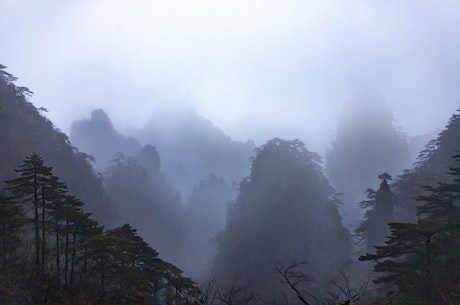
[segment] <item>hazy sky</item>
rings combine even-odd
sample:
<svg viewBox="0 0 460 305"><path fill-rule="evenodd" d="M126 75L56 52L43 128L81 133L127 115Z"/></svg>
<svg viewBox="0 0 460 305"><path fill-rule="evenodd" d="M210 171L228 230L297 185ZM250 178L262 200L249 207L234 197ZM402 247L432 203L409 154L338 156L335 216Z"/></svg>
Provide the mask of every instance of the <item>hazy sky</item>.
<svg viewBox="0 0 460 305"><path fill-rule="evenodd" d="M383 96L392 105L397 122L409 134L424 133L444 126L450 116L460 105L460 1L425 0L421 1L285 0L281 1L263 0L185 0L139 1L131 0L43 1L0 0L0 63L8 67L7 71L20 78L18 84L27 86L35 93L31 100L38 107L47 107L48 115L66 133L72 120L88 115L90 110L99 107L105 108L119 129L142 125L157 103L183 103L192 106L236 140L255 139L259 144L271 137L300 138L313 150L323 151L331 140L342 105L357 92L371 90Z"/></svg>

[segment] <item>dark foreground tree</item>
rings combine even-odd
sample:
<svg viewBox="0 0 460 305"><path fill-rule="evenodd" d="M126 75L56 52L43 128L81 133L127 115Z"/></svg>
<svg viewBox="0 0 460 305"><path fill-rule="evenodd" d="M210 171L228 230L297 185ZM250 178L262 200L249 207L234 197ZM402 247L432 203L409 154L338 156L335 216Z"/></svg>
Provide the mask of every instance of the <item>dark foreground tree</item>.
<svg viewBox="0 0 460 305"><path fill-rule="evenodd" d="M186 304L198 295L198 288L192 280L184 276L179 268L159 258L158 253L145 242L130 225L126 225L106 231L95 221L91 219L91 214L83 211L83 203L77 198L67 193L67 186L54 176L51 168L46 166L41 156L33 155L26 158L18 169L19 177L6 182L8 189L0 192L0 304L100 304Z"/></svg>
<svg viewBox="0 0 460 305"><path fill-rule="evenodd" d="M453 176L453 183L440 183L437 187L425 186L428 195L420 196L417 200L425 203L418 207L419 220L415 223L390 223L391 234L383 246L376 247L376 254L369 254L360 257L360 260L369 260L375 262L375 271L381 274L374 282L389 284L388 288L402 304L452 304L457 302L460 291L460 192L460 166L450 169ZM460 155L456 155L456 161L460 162Z"/></svg>
<svg viewBox="0 0 460 305"><path fill-rule="evenodd" d="M11 193L14 199L24 205L28 209L34 211L28 215L33 228L34 236L34 264L33 273L38 276L45 274L46 238L46 222L48 214L47 210L51 200L58 196L54 193L61 191L59 182L52 174L52 168L45 165L43 160L38 154L33 154L25 158L23 162L16 171L20 176L15 179L5 181L7 188Z"/></svg>

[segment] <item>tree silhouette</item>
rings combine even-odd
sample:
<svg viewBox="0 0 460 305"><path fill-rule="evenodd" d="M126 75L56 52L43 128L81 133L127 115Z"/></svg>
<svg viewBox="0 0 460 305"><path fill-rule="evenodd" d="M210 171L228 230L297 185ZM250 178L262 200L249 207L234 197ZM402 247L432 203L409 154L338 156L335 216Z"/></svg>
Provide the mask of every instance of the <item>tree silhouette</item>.
<svg viewBox="0 0 460 305"><path fill-rule="evenodd" d="M460 205L458 205L460 193L460 167L452 167L451 172L453 183L439 183L437 187L425 186L428 195L418 196L417 201L425 202L418 207L419 220L415 223L390 223L391 234L382 246L377 246L375 254L368 254L361 256L360 260L375 262L375 271L383 273L375 282L380 283L388 283L397 288L393 293L406 304L450 304L457 299L459 290L460 262ZM460 162L460 155L456 155L456 161Z"/></svg>
<svg viewBox="0 0 460 305"><path fill-rule="evenodd" d="M367 200L361 202L360 206L366 210L364 217L355 231L355 233L358 237L360 245L364 248L365 251L373 251L373 246L382 244L389 232L387 224L394 221L394 206L396 201L396 197L391 190L387 181L392 179L388 173L384 173L378 176L382 181L377 191L370 189L366 190L367 194Z"/></svg>
<svg viewBox="0 0 460 305"><path fill-rule="evenodd" d="M32 207L33 211L31 218L34 229L34 246L35 260L34 271L35 275L40 275L45 272L44 268L45 264L44 260L45 256L45 245L46 241L45 236L45 213L48 196L52 190L52 186L49 184L53 182L52 168L44 165L43 159L35 153L30 156L25 158L23 162L16 171L20 174L19 178L5 181L7 188L13 195L15 199L25 205ZM42 233L40 237L40 232Z"/></svg>
<svg viewBox="0 0 460 305"><path fill-rule="evenodd" d="M344 104L343 112L338 123L336 135L331 148L327 153L326 161L327 175L335 189L342 194L343 205L341 211L346 222L355 227L355 221L360 218L360 211L353 204L360 200L362 190L377 182L376 175L385 170L396 174L409 166L409 146L407 137L400 132L394 124L392 109L384 99L375 95L369 94L358 96Z"/></svg>

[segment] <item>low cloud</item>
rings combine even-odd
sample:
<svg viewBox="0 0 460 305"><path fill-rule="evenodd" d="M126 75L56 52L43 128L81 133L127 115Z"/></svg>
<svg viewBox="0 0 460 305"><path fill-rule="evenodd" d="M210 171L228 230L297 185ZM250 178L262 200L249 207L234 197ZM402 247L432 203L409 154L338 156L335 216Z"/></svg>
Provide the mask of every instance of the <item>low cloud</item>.
<svg viewBox="0 0 460 305"><path fill-rule="evenodd" d="M40 2L0 0L3 13L0 22L0 58L9 71L20 78L19 84L27 86L36 93L32 100L36 105L48 108L50 118L66 132L72 121L87 114L94 108L105 108L120 129L142 125L155 104L169 102L190 104L231 136L241 140L252 138L262 142L274 136L297 137L313 145L312 149L322 151L329 144L343 103L364 88L384 96L392 106L399 125L410 134L424 133L443 126L459 104L460 56L460 42L457 37L459 3L455 1L422 2L416 1L289 1L118 1Z"/></svg>

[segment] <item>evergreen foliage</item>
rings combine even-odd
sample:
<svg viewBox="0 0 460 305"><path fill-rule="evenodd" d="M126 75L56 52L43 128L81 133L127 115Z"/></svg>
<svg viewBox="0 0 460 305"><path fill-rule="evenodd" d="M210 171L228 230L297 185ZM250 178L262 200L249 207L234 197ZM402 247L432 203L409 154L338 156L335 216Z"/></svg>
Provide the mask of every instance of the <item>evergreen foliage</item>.
<svg viewBox="0 0 460 305"><path fill-rule="evenodd" d="M360 260L370 260L375 262L375 270L383 274L374 281L378 283L390 283L389 289L396 295L396 299L403 304L452 304L456 302L460 289L460 219L460 205L458 204L460 196L460 168L457 162L457 166L451 169L452 183L439 183L437 187L425 186L427 195L418 196L417 200L424 203L417 208L420 219L415 223L390 223L391 234L383 246L377 246L376 254L368 254L360 257ZM460 162L460 155L456 155L456 161ZM391 286L397 288L392 290Z"/></svg>
<svg viewBox="0 0 460 305"><path fill-rule="evenodd" d="M157 151L151 146L145 146L135 157L127 156L121 153L117 153L106 171L104 184L111 199L119 207L122 220L139 228L140 234L151 244L155 244L164 256L171 260L177 261L182 251L180 250L184 242L184 230L183 225L184 211L180 197L166 181L164 176L159 169L160 160Z"/></svg>
<svg viewBox="0 0 460 305"><path fill-rule="evenodd" d="M437 138L430 141L419 155L413 169L406 170L395 182L393 185L396 195L399 197L401 204L395 212L398 220L416 222L416 206L418 205L416 198L421 195L429 195L429 188L424 189L425 192L421 192L420 186L428 186L435 187L439 182L448 183L452 183L452 176L448 174L452 161L451 156L458 154L460 145L459 141L460 127L460 115L458 112L453 114L444 130L440 132Z"/></svg>
<svg viewBox="0 0 460 305"><path fill-rule="evenodd" d="M236 201L230 208L225 230L215 238L218 246L215 268L218 274L227 281L235 276L241 278L243 284L261 295L273 296L278 280L273 272L275 265L291 263L295 261L309 261L308 273L322 279L336 273L341 267L350 253L350 240L348 231L343 227L337 210L334 190L329 185L323 174L318 155L307 150L302 142L296 140L288 141L275 138L256 150L256 156L252 161L252 168L250 176L241 182L239 195Z"/></svg>
<svg viewBox="0 0 460 305"><path fill-rule="evenodd" d="M6 188L0 195L0 304L7 304L184 304L198 294L199 290L193 281L183 276L182 271L173 265L160 259L157 252L153 249L138 235L136 230L127 224L107 231L91 218L91 214L83 211L83 202L68 193L66 184L53 174L52 168L44 164L43 158L36 154L26 157L17 170L19 177L6 181Z"/></svg>
<svg viewBox="0 0 460 305"><path fill-rule="evenodd" d="M395 125L391 107L381 97L370 94L356 97L344 105L343 112L338 124L336 136L331 149L327 154L327 172L334 187L341 193L345 193L345 204L356 202L357 197L372 181L376 181L376 175L386 170L395 173L400 172L409 165L409 145L406 136L399 131Z"/></svg>
<svg viewBox="0 0 460 305"><path fill-rule="evenodd" d="M363 219L355 231L360 245L365 251L373 251L374 246L382 244L387 236L390 232L387 225L388 223L393 222L394 210L394 206L396 202L396 197L391 191L387 181L392 179L388 173L384 173L378 176L382 181L377 192L371 189L367 189L367 200L361 202L360 205L363 209L366 209Z"/></svg>
<svg viewBox="0 0 460 305"><path fill-rule="evenodd" d="M79 151L71 145L67 136L56 128L50 120L43 115L44 108L38 109L28 101L31 91L24 87L18 87L13 83L18 79L5 71L5 67L0 65L0 138L4 144L0 146L0 181L11 178L15 176L14 169L25 157L35 153L46 159L54 169L55 173L66 183L70 191L87 203L86 208L91 211L98 220L110 225L118 224L117 210L106 194L99 176L95 175L90 164L91 157Z"/></svg>
<svg viewBox="0 0 460 305"><path fill-rule="evenodd" d="M5 144L0 147L0 177L4 182L0 189L0 304L99 304L194 304L290 304L289 291L303 304L361 304L362 291L350 286L345 275L346 286L320 286L334 277L349 261L351 246L350 234L343 226L337 208L340 201L324 176L319 156L307 150L302 142L273 139L255 151L250 175L242 180L236 202L229 202L225 228L212 239L218 248L213 267L219 282L215 291L201 289L174 264L164 261L149 243L179 257L196 256L219 225L212 215L231 192L222 178L211 176L193 190L187 215L183 210L180 197L168 183L160 169L160 156L153 146L145 146L132 157L119 153L107 169L105 186L128 220L134 223L108 229L98 223L86 208L85 201L104 224L117 222L117 213L103 188L102 180L91 169L92 157L71 146L67 137L42 115L47 109L34 107L27 99L32 93L28 88L15 86L16 78L0 67L0 137ZM378 190L367 189L368 198L359 205L368 210L356 232L368 253L359 259L375 263L376 281L391 298L380 295L370 296L370 303L381 296L384 304L457 304L460 291L460 157L459 150L460 114L454 114L444 131L423 150L414 169L405 171L392 186L399 198L398 205L388 183L391 177L387 172L378 176L382 181ZM377 127L373 130L344 123L328 157L330 175L350 192L369 178L367 170L403 161L406 151L405 138L392 126L391 113L384 105L376 117L366 117L364 126ZM195 130L187 130L187 141L175 139L167 151L177 150L184 159L201 161L190 166L183 162L177 169L172 157L167 163L183 186L191 186L190 173L196 170L203 174L215 169L230 170L232 180L244 171L241 160L253 144L233 142L208 123L193 115L189 118L204 125ZM138 142L118 136L103 111L95 111L94 116L113 137L116 145L137 150ZM182 251L183 226L188 225L187 229L195 244L189 252ZM201 130L207 130L219 146L202 141ZM153 120L143 132L144 137L152 137ZM284 302L268 301L265 297L275 297L281 292ZM315 288L314 295L301 289L302 284ZM401 159L390 156L389 151L400 155ZM333 299L321 298L327 292ZM154 133L166 143L170 140ZM280 281L287 290L275 285ZM44 159L50 160L52 166L46 165ZM451 154L457 162L452 166Z"/></svg>

